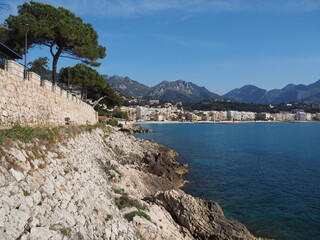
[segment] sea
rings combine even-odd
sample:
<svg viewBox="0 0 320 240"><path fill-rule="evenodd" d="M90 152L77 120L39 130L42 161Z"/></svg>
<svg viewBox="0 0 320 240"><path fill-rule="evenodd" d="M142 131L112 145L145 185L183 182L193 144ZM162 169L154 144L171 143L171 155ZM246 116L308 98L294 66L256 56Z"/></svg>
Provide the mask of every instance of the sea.
<svg viewBox="0 0 320 240"><path fill-rule="evenodd" d="M185 179L189 181L182 189L193 196L217 201L221 206L225 215L242 222L255 236L283 240L315 240L320 239L320 123L252 123L230 124L209 124L191 123L167 124L142 124L143 127L152 129L154 133L136 134L138 138L155 140L179 153L178 161L189 164L189 172Z"/></svg>

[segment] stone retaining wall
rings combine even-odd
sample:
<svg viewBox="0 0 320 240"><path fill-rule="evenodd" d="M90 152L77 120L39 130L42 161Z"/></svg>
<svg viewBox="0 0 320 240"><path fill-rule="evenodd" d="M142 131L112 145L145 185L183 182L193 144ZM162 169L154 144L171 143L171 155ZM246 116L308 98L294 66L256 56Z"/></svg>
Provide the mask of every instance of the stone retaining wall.
<svg viewBox="0 0 320 240"><path fill-rule="evenodd" d="M13 61L9 60L8 63L8 71L0 69L0 125L11 125L15 123L31 125L41 124L58 125L65 124L65 118L69 118L72 123L79 124L84 124L88 123L93 124L97 122L97 114L91 106L83 102L78 98L68 93L57 86L53 87L51 82L44 80L41 85L40 76L32 72L29 73L27 81L23 77L23 66Z"/></svg>

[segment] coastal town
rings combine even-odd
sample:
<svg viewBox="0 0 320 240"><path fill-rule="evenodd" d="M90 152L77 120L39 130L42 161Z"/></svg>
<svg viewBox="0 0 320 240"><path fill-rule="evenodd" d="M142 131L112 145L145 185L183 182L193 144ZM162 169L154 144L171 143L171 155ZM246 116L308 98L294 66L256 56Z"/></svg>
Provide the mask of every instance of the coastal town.
<svg viewBox="0 0 320 240"><path fill-rule="evenodd" d="M320 113L308 113L301 109L295 109L291 111L281 111L277 113L238 111L233 110L225 111L203 111L197 110L191 111L185 110L181 102L177 103L166 102L160 105L160 100L149 100L147 105L142 106L138 105L124 106L119 106L109 111L116 112L120 112L127 116L127 119L119 119L119 121L130 120L128 121L145 122L210 122L214 123L233 122L252 122L257 121L280 122L309 121L320 121ZM100 120L107 120L108 118L99 116Z"/></svg>

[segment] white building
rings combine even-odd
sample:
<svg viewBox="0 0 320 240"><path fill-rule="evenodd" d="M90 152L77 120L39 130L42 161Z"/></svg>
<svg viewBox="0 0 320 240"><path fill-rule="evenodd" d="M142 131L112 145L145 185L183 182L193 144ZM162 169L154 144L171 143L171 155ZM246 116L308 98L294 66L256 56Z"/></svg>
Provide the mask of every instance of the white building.
<svg viewBox="0 0 320 240"><path fill-rule="evenodd" d="M235 111L227 111L227 119L230 121L240 121L242 120L241 116L241 112Z"/></svg>
<svg viewBox="0 0 320 240"><path fill-rule="evenodd" d="M307 119L307 114L304 112L296 112L296 113L295 117L297 121L306 121Z"/></svg>

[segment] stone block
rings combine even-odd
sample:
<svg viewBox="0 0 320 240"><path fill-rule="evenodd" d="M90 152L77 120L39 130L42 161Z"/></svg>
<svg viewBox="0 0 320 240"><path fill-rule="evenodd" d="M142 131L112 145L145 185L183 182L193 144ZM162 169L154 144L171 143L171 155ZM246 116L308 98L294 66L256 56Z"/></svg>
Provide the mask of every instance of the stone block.
<svg viewBox="0 0 320 240"><path fill-rule="evenodd" d="M39 86L40 86L41 82L41 78L40 75L37 74L33 72L29 72L29 81L30 81Z"/></svg>
<svg viewBox="0 0 320 240"><path fill-rule="evenodd" d="M48 81L49 80L44 80L43 83L43 87L48 90L52 91L52 82Z"/></svg>
<svg viewBox="0 0 320 240"><path fill-rule="evenodd" d="M61 88L59 86L55 85L54 88L54 92L59 95L61 95Z"/></svg>

